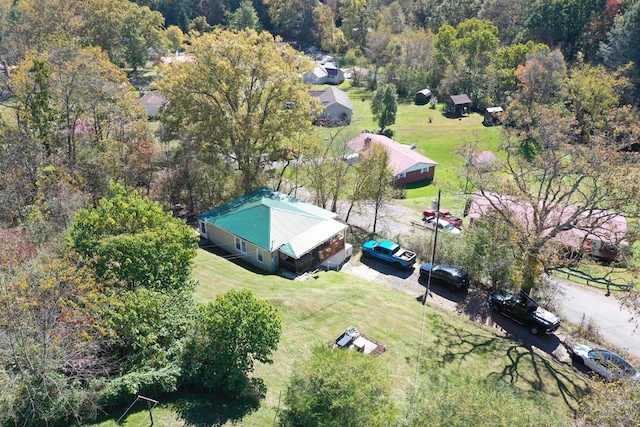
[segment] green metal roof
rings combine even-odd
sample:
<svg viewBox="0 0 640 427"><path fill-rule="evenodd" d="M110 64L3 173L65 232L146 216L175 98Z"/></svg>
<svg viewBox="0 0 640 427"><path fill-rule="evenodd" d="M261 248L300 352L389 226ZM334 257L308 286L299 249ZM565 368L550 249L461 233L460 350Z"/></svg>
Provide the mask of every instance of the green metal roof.
<svg viewBox="0 0 640 427"><path fill-rule="evenodd" d="M270 252L288 243L296 237L326 221L332 221L336 214L266 187L262 187L197 216L201 220L207 222L227 231Z"/></svg>

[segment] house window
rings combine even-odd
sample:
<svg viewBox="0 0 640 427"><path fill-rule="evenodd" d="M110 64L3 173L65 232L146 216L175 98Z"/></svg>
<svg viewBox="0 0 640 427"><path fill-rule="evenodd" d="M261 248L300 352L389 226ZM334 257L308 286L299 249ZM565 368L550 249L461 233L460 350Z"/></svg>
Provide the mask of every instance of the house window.
<svg viewBox="0 0 640 427"><path fill-rule="evenodd" d="M207 234L206 230L206 226L204 222L200 222L200 232L205 235Z"/></svg>
<svg viewBox="0 0 640 427"><path fill-rule="evenodd" d="M247 252L246 247L246 241L243 240L237 237L235 237L235 246L237 250L242 252L245 253Z"/></svg>
<svg viewBox="0 0 640 427"><path fill-rule="evenodd" d="M401 179L406 177L406 173L405 172L401 172L403 173L400 173L396 175L396 179Z"/></svg>
<svg viewBox="0 0 640 427"><path fill-rule="evenodd" d="M426 168L422 168L421 171L422 174L427 173L429 171L429 167L424 167Z"/></svg>
<svg viewBox="0 0 640 427"><path fill-rule="evenodd" d="M260 249L258 249L257 252L257 259L260 263L264 263L263 255L263 251Z"/></svg>

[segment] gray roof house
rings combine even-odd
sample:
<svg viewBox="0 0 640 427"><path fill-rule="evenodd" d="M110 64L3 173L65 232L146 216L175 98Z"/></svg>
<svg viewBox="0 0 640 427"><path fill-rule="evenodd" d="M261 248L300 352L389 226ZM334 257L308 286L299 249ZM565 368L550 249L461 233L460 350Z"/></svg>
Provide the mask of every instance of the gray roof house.
<svg viewBox="0 0 640 427"><path fill-rule="evenodd" d="M349 226L336 220L337 214L265 187L257 189L197 216L201 236L227 252L267 272L285 270L295 273L307 272L319 268L338 269L352 253L352 245L345 242L345 231Z"/></svg>
<svg viewBox="0 0 640 427"><path fill-rule="evenodd" d="M152 118L158 114L162 108L167 102L166 98L165 98L157 91L152 91L145 94L139 98L139 103L146 109L148 117Z"/></svg>
<svg viewBox="0 0 640 427"><path fill-rule="evenodd" d="M353 105L346 92L334 87L328 87L321 91L309 91L310 94L321 102L323 106L323 112L315 121L316 125L331 126L346 125L350 123L353 115Z"/></svg>

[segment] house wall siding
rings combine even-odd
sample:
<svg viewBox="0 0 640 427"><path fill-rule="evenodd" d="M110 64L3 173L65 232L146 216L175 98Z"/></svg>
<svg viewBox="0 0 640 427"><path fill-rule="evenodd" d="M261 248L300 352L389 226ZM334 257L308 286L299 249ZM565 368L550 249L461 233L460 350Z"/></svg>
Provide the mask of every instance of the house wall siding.
<svg viewBox="0 0 640 427"><path fill-rule="evenodd" d="M246 246L247 252L245 253L236 249L235 242L235 238L236 236L214 225L205 222L209 241L230 253L239 256L246 261L267 272L275 272L278 267L278 256L272 257L272 254L265 250L258 247L250 242L246 241ZM259 262L257 258L257 252L260 248L263 252L263 263Z"/></svg>
<svg viewBox="0 0 640 427"><path fill-rule="evenodd" d="M339 120L341 119L343 114L348 117L348 122L350 122L352 115L352 111L345 107L341 105L337 104L333 104L328 107L323 111L325 115L334 119Z"/></svg>
<svg viewBox="0 0 640 427"><path fill-rule="evenodd" d="M406 176L403 178L397 178L393 181L395 185L403 185L423 180L431 179L432 180L434 176L435 167L431 166L427 172L422 173L421 170L415 170L406 172Z"/></svg>

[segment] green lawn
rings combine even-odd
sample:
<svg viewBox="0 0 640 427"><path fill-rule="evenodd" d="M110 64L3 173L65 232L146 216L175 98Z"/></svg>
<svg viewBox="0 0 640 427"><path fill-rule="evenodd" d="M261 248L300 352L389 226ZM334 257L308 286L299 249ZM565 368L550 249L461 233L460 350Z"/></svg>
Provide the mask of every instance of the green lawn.
<svg viewBox="0 0 640 427"><path fill-rule="evenodd" d="M477 113L458 119L446 118L443 113L444 104L439 104L435 110L428 105L419 106L406 102L399 102L396 123L389 127L394 131L393 139L404 144L416 144L417 151L439 163L435 171L435 180L429 185L423 185L407 189L407 199L398 201L419 211L430 205L432 200L437 197L438 190L442 191L442 206L450 209L455 213L461 214L466 198L461 193L461 188L464 184L459 178L459 171L463 164L463 159L455 154L456 149L468 142L478 141L477 150L497 150L501 127L487 127L482 124L483 116ZM370 107L372 92L362 88L351 88L349 80L339 87L348 93L354 107L353 122L339 131L342 139L349 140L364 130L375 133L378 128L373 119ZM334 128L327 131L335 133L338 129Z"/></svg>
<svg viewBox="0 0 640 427"><path fill-rule="evenodd" d="M279 309L283 319L283 335L272 365L257 366L254 375L264 380L268 391L259 407L186 393L161 398L161 405L154 410L154 424L165 426L197 425L202 426L225 425L259 426L274 425L288 379L296 362L306 360L314 346L326 344L352 325L387 347L387 352L381 356L393 374L394 398L400 408L407 400L405 393L420 371L420 375L455 372L475 378L498 377L527 392L545 394L556 408L570 419L588 385L571 367L560 363L538 350L521 346L500 336L497 330L479 325L462 316L435 306L424 307L414 299L384 286L362 280L341 272L323 272L306 281L292 281L273 275L265 275L225 259L221 255L199 250L194 275L200 284L196 294L197 301L208 301L231 289L249 289ZM455 148L466 142L479 139L479 150L494 149L498 146L499 128L484 127L479 113L460 119L447 119L442 113L442 103L436 110L403 102L399 106L393 139L406 144L416 144L419 152L439 163L434 182L428 186L409 189L403 203L419 211L430 204L440 188L443 193L442 206L461 212L464 201L457 184L458 169L462 164L462 159L453 155ZM354 106L354 119L350 126L340 129L322 129L323 136L340 132L339 139L349 140L364 130L376 132L370 109L371 92L358 88L349 88L348 84L341 87L348 92ZM143 403L138 403L121 425L130 426L149 425L149 416ZM116 418L92 425L104 427L116 426L115 420L124 412L124 408L110 414ZM422 361L418 370L419 337L424 336L421 349ZM422 335L423 315L425 328Z"/></svg>
<svg viewBox="0 0 640 427"><path fill-rule="evenodd" d="M347 327L352 325L386 346L387 352L381 356L393 374L394 396L399 407L406 401L405 392L415 379L423 313L425 324L420 374L456 372L478 378L497 376L527 392L541 391L546 394L554 406L570 417L588 384L571 367L553 360L550 356L501 337L498 331L477 324L462 316L432 305L425 308L414 299L384 286L361 280L341 272L323 272L305 281L292 281L276 276L257 273L213 253L200 249L196 261L195 277L200 283L195 297L200 301L208 301L231 289L249 289L279 309L283 319L283 335L272 365L257 366L254 375L263 379L268 389L267 395L258 408L187 394L161 398L161 405L153 412L156 425L171 426L194 425L228 425L257 426L274 425L287 380L296 362L309 358L312 346L325 344L336 338ZM142 426L149 418L141 402L125 421L124 426ZM103 427L116 426L115 420L92 424ZM116 419L123 413L123 409L111 413Z"/></svg>

